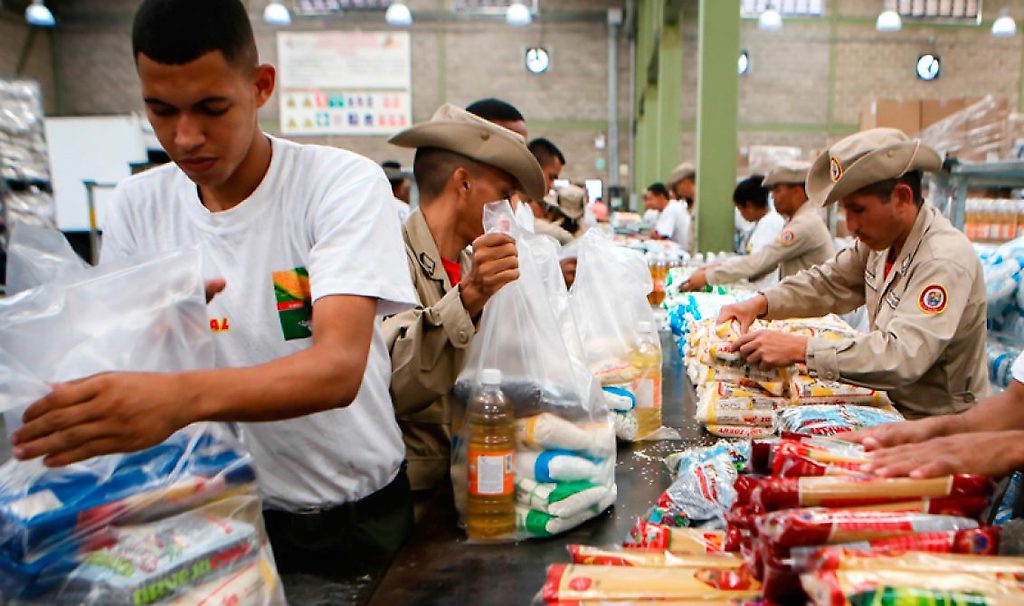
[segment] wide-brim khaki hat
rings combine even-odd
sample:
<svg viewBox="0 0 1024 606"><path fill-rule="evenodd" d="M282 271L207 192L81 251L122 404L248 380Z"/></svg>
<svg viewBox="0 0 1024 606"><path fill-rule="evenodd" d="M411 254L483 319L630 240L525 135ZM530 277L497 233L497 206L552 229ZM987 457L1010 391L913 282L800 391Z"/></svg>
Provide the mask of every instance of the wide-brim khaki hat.
<svg viewBox="0 0 1024 606"><path fill-rule="evenodd" d="M779 165L772 169L764 179L762 183L762 187L770 188L777 184L794 185L804 185L807 179L808 173L811 167L810 162L787 162Z"/></svg>
<svg viewBox="0 0 1024 606"><path fill-rule="evenodd" d="M666 182L670 187L684 180L685 179L695 177L696 173L695 166L692 162L683 162L677 166L670 174Z"/></svg>
<svg viewBox="0 0 1024 606"><path fill-rule="evenodd" d="M558 207L562 214L571 219L580 219L584 214L584 203L586 191L582 186L570 185L557 190L557 201Z"/></svg>
<svg viewBox="0 0 1024 606"><path fill-rule="evenodd" d="M807 177L806 190L810 199L821 206L828 206L861 189L879 182L900 177L911 171L937 171L941 169L942 159L938 153L918 140L910 138L900 130L892 128L877 128L854 134L843 139L821 154L812 165Z"/></svg>
<svg viewBox="0 0 1024 606"><path fill-rule="evenodd" d="M430 121L415 125L390 137L389 142L397 146L409 148L434 147L454 152L506 172L515 178L523 192L533 199L542 199L547 189L546 182L542 169L534 156L529 150L523 137L509 130L481 118L451 104L445 104L436 111Z"/></svg>

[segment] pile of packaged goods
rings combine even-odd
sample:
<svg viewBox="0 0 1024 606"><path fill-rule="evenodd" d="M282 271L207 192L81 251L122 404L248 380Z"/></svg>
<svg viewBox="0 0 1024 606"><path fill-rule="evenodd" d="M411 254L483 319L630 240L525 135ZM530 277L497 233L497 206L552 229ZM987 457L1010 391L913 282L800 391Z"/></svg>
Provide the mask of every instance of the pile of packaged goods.
<svg viewBox="0 0 1024 606"><path fill-rule="evenodd" d="M283 603L283 595L263 528L260 502L254 482L255 476L248 455L234 445L233 438L217 426L197 426L174 435L159 446L129 455L110 456L63 468L47 470L29 463L7 462L0 472L0 593L17 603L118 605L223 603L255 605Z"/></svg>
<svg viewBox="0 0 1024 606"><path fill-rule="evenodd" d="M766 371L747 363L739 352L729 349L739 336L736 323L717 325L714 320L693 321L686 338L685 361L689 377L696 386L698 399L696 418L712 435L731 438L758 438L771 436L780 428L786 431L823 435L902 420L884 392L813 377L800 365ZM749 330L771 330L813 337L841 340L855 336L856 332L835 315L821 318L765 322L757 321Z"/></svg>
<svg viewBox="0 0 1024 606"><path fill-rule="evenodd" d="M654 315L645 296L652 290L652 277L647 271L643 256L636 252L616 246L599 233L588 232L577 243L577 273L570 295L572 314L584 346L584 356L588 367L602 387L606 402L613 414L616 436L623 441L675 437L662 427L662 352Z"/></svg>
<svg viewBox="0 0 1024 606"><path fill-rule="evenodd" d="M991 382L997 388L1005 388L1012 379L1010 369L1013 361L1021 351L1021 345L1024 341L1024 262L1024 237L997 247L978 247L978 253L983 266L987 294L989 335L987 349Z"/></svg>
<svg viewBox="0 0 1024 606"><path fill-rule="evenodd" d="M690 334L700 321L715 321L725 306L740 302L752 296L754 292L738 287L715 287L716 292L711 293L697 292L671 292L665 302L668 324L681 356L686 358Z"/></svg>
<svg viewBox="0 0 1024 606"><path fill-rule="evenodd" d="M221 425L196 425L175 434L158 446L126 455L102 456L60 468L46 468L38 461L9 461L0 468L0 595L14 603L123 605L208 603L257 605L283 603L284 597L264 530L251 460ZM18 225L12 235L11 262L26 293L0 301L0 404L9 432L15 429L26 406L51 391L49 385L108 371L176 372L213 366L213 344L207 321L200 256L197 248L171 252L98 268L84 268L59 232Z"/></svg>
<svg viewBox="0 0 1024 606"><path fill-rule="evenodd" d="M454 391L452 467L452 480L459 517L471 541L503 541L550 536L572 528L608 509L617 496L614 474L616 444L614 428L601 388L589 369L559 267L557 246L550 239L513 230L519 252L520 278L499 291L487 305ZM504 202L485 209L485 228L514 225L511 208Z"/></svg>
<svg viewBox="0 0 1024 606"><path fill-rule="evenodd" d="M957 475L930 479L880 478L860 471L868 458L860 446L829 438L785 434L782 438L696 449L672 455L666 461L677 474L675 481L634 528L624 548L644 552L631 562L658 561L725 553L740 557L770 603L827 605L884 604L895 597L946 601L978 591L977 601L927 602L985 604L1020 601L1024 588L1014 575L1022 560L996 557L1001 529L978 522L989 506L994 483L983 477ZM940 578L927 574L930 569L950 573ZM1000 511L1008 500L1008 495L999 495Z"/></svg>

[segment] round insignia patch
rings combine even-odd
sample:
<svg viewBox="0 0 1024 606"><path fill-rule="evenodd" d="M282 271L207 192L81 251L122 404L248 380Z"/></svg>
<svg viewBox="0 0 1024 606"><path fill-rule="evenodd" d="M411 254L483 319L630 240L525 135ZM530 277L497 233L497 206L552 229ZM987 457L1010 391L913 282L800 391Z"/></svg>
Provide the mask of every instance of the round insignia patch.
<svg viewBox="0 0 1024 606"><path fill-rule="evenodd" d="M841 164L838 158L834 156L830 156L830 174L832 182L835 183L839 181L843 174L843 169Z"/></svg>
<svg viewBox="0 0 1024 606"><path fill-rule="evenodd" d="M780 242L784 245L791 245L795 241L796 237L795 233L791 229L786 229L781 232L780 237Z"/></svg>
<svg viewBox="0 0 1024 606"><path fill-rule="evenodd" d="M919 306L924 313L937 314L943 312L947 304L947 292L943 286L936 284L932 284L923 289L919 298Z"/></svg>

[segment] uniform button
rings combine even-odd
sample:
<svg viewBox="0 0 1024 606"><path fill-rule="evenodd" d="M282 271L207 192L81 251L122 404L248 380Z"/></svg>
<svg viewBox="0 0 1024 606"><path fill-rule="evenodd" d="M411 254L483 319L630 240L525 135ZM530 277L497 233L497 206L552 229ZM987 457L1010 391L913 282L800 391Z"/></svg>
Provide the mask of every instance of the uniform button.
<svg viewBox="0 0 1024 606"><path fill-rule="evenodd" d="M465 344L468 342L469 338L468 333L463 329L458 332L458 337L460 345L461 344Z"/></svg>
<svg viewBox="0 0 1024 606"><path fill-rule="evenodd" d="M972 403L975 401L975 397L973 393L967 393L965 397L965 401L968 403Z"/></svg>

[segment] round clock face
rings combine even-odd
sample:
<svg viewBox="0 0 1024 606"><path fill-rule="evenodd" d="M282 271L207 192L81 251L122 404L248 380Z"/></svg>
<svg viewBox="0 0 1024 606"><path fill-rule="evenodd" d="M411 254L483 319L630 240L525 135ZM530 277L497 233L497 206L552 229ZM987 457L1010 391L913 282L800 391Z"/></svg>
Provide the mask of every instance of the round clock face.
<svg viewBox="0 0 1024 606"><path fill-rule="evenodd" d="M918 78L927 81L935 80L940 74L941 65L939 57L931 54L924 54L919 57L916 66L916 74Z"/></svg>
<svg viewBox="0 0 1024 606"><path fill-rule="evenodd" d="M527 68L531 73L538 74L546 72L550 65L550 57L547 51L542 48L531 48L526 51L525 62Z"/></svg>
<svg viewBox="0 0 1024 606"><path fill-rule="evenodd" d="M741 75L746 75L750 70L750 59L748 51L744 50L740 54L737 65L738 69L738 73Z"/></svg>

